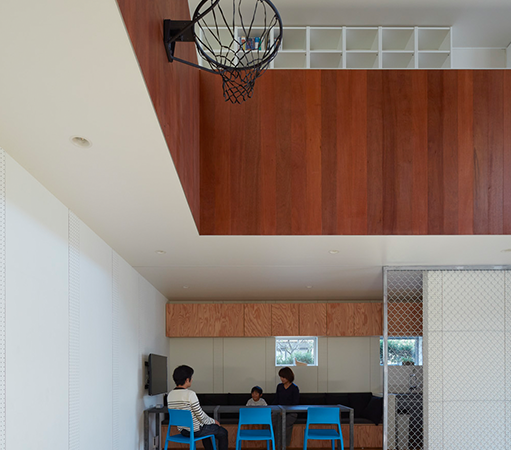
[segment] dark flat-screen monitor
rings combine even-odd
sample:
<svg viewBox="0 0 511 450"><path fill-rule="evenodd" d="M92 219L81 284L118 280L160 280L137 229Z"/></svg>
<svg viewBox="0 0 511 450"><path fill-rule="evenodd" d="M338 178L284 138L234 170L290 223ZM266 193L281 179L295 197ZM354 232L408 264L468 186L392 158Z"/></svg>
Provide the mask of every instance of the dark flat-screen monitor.
<svg viewBox="0 0 511 450"><path fill-rule="evenodd" d="M155 395L167 392L167 357L159 355L154 354L150 354L148 361L148 385L149 395Z"/></svg>

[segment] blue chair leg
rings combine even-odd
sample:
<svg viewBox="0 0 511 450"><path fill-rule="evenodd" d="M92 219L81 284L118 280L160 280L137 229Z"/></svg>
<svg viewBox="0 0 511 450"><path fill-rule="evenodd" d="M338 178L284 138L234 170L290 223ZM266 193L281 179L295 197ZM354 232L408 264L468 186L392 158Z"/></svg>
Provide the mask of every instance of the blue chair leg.
<svg viewBox="0 0 511 450"><path fill-rule="evenodd" d="M272 436L271 442L272 440L273 450L277 450L276 447L275 440Z"/></svg>
<svg viewBox="0 0 511 450"><path fill-rule="evenodd" d="M332 440L331 443L332 446L332 450L335 450L335 440Z"/></svg>

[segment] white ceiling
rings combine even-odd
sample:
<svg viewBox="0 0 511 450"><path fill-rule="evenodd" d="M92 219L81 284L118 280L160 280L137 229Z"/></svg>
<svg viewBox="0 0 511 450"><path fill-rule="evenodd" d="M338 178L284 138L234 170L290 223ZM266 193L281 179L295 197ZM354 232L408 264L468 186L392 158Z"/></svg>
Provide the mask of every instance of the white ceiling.
<svg viewBox="0 0 511 450"><path fill-rule="evenodd" d="M166 296L170 299L265 300L286 299L377 299L382 295L381 270L383 265L432 265L511 264L511 252L501 252L511 247L511 236L408 237L345 237L341 236L283 237L215 237L198 235L116 4L113 0L93 0L77 2L62 0L35 1L1 0L0 14L0 145ZM485 11L496 10L496 21L504 10L508 19L511 8L501 1L487 1ZM429 2L439 18L428 25L445 24L445 2ZM71 145L70 136L85 136L93 142L91 149L81 149ZM385 23L359 8L360 24ZM322 0L325 7L336 11L337 2ZM455 1L452 8L467 9L465 2ZM339 14L338 24L347 24L346 15ZM422 23L419 15L405 24ZM309 2L315 10L322 11L318 2ZM495 28L495 39L504 42ZM319 23L320 14L309 16ZM164 255L155 254L159 249L167 251ZM284 11L286 2L277 1ZM401 19L394 24L404 24Z"/></svg>

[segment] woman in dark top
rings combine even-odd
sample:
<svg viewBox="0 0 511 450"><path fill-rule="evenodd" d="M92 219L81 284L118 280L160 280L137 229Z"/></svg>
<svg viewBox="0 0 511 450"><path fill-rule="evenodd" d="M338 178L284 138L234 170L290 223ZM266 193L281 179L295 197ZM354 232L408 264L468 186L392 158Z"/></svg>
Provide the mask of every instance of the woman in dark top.
<svg viewBox="0 0 511 450"><path fill-rule="evenodd" d="M294 382L294 372L288 367L283 367L278 373L281 380L281 383L277 385L276 394L273 404L278 405L285 405L287 406L299 404L299 388ZM293 426L297 418L297 413L288 413L286 419L286 446L289 447L291 441ZM280 441L280 436L278 440Z"/></svg>

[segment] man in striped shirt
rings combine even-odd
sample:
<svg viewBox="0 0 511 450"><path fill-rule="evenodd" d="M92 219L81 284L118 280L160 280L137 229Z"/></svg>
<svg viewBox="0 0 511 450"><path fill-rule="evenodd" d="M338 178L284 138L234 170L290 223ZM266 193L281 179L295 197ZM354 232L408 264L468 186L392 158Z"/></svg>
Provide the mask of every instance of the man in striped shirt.
<svg viewBox="0 0 511 450"><path fill-rule="evenodd" d="M195 392L189 389L192 384L192 378L194 371L191 367L183 365L176 368L173 373L173 378L176 385L175 389L168 393L167 397L168 409L190 410L192 414L195 438L206 435L214 435L218 442L218 450L228 450L228 433L226 429L220 426L219 422L206 415L201 407L197 396ZM210 438L202 440L205 450L214 450ZM179 431L185 436L190 437L189 428L179 428Z"/></svg>

